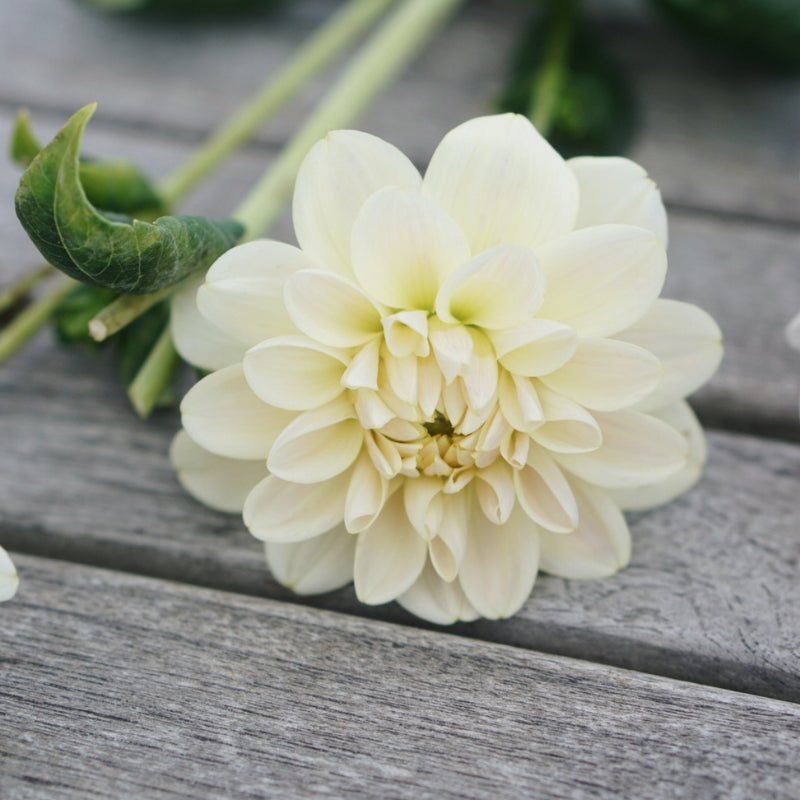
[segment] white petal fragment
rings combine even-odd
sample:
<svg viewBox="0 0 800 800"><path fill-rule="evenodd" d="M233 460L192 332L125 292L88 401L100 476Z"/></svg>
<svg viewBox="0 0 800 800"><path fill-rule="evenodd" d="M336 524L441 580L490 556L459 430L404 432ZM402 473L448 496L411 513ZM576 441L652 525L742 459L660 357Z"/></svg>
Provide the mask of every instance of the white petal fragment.
<svg viewBox="0 0 800 800"><path fill-rule="evenodd" d="M19 584L19 578L15 566L4 549L0 546L0 602L9 600L16 594Z"/></svg>
<svg viewBox="0 0 800 800"><path fill-rule="evenodd" d="M360 533L371 525L381 511L388 497L389 483L375 468L367 451L364 449L354 467L345 502L344 519L346 530L350 533Z"/></svg>
<svg viewBox="0 0 800 800"><path fill-rule="evenodd" d="M416 532L405 514L402 492L396 492L385 505L383 510L372 526L358 535L355 558L354 580L357 597L363 603L375 605L391 601L408 590L417 580L426 562L427 544Z"/></svg>
<svg viewBox="0 0 800 800"><path fill-rule="evenodd" d="M248 351L243 362L244 374L250 387L265 403L288 410L306 410L318 407L336 398L345 388L340 384L347 364L347 354L301 336L277 337L261 343Z"/></svg>
<svg viewBox="0 0 800 800"><path fill-rule="evenodd" d="M357 131L342 130L331 132L310 150L298 172L293 201L293 218L296 236L300 246L324 267L351 276L350 242L353 226L359 211L368 197L383 187L394 186L410 190L419 189L421 176L408 158L396 148L375 136Z"/></svg>
<svg viewBox="0 0 800 800"><path fill-rule="evenodd" d="M397 598L397 603L416 616L436 624L447 625L460 621L472 621L478 618L479 614L467 599L458 581L446 582L438 574L429 560L420 576L410 589Z"/></svg>
<svg viewBox="0 0 800 800"><path fill-rule="evenodd" d="M503 329L524 323L534 315L541 304L545 288L545 281L534 252L526 247L506 245L496 247L480 254L455 270L445 281L436 297L436 313L444 322L475 325L488 329Z"/></svg>
<svg viewBox="0 0 800 800"><path fill-rule="evenodd" d="M278 435L296 417L293 413L267 405L253 393L246 381L241 363L217 371L204 378L192 387L181 402L182 425L194 441L207 450L221 456L240 459L265 459Z"/></svg>
<svg viewBox="0 0 800 800"><path fill-rule="evenodd" d="M517 498L524 512L535 522L544 528L558 534L568 533L575 530L578 523L578 512L576 502L568 482L556 463L542 447L532 446L529 450L526 465L522 470L514 470L513 475Z"/></svg>
<svg viewBox="0 0 800 800"><path fill-rule="evenodd" d="M357 279L366 292L389 308L411 310L432 310L437 291L453 270L470 258L469 244L458 225L431 200L417 192L410 192L391 187L378 192L366 201L354 224L352 238L352 266Z"/></svg>
<svg viewBox="0 0 800 800"><path fill-rule="evenodd" d="M179 481L185 490L197 500L215 510L232 513L241 513L247 494L268 475L265 460L246 460L226 458L212 453L196 444L185 431L181 429L171 443L169 457Z"/></svg>
<svg viewBox="0 0 800 800"><path fill-rule="evenodd" d="M514 375L502 369L498 384L498 398L501 411L511 426L518 431L531 432L540 426L544 419L544 413L536 390L531 379Z"/></svg>
<svg viewBox="0 0 800 800"><path fill-rule="evenodd" d="M489 335L500 363L508 370L518 375L530 377L545 375L557 369L567 362L574 354L577 343L577 335L571 327L555 321L536 318L512 328L490 331Z"/></svg>
<svg viewBox="0 0 800 800"><path fill-rule="evenodd" d="M540 536L540 569L553 575L571 579L593 579L606 577L613 574L628 564L631 553L631 538L625 519L617 506L605 491L574 479L571 486L578 504L580 522L577 529L568 535L558 535L543 531Z"/></svg>
<svg viewBox="0 0 800 800"><path fill-rule="evenodd" d="M657 186L642 167L630 160L618 157L586 157L570 158L566 163L578 180L580 192L580 201L576 229L610 223L628 224L651 230L666 247L668 227L666 211Z"/></svg>
<svg viewBox="0 0 800 800"><path fill-rule="evenodd" d="M357 347L364 344L382 332L381 311L356 285L341 276L319 270L306 270L295 273L288 279L284 288L284 298L288 312L295 325L309 337L325 345L342 348Z"/></svg>
<svg viewBox="0 0 800 800"><path fill-rule="evenodd" d="M636 322L648 310L660 293L666 272L667 262L663 245L653 233L644 229L623 225L602 225L576 231L542 246L537 253L549 285L539 315L570 325L583 337L605 337L620 331Z"/></svg>
<svg viewBox="0 0 800 800"><path fill-rule="evenodd" d="M320 594L338 589L352 581L355 546L355 539L346 532L340 525L321 535L301 542L291 543L267 542L265 548L267 563L272 574L278 581L300 595Z"/></svg>
<svg viewBox="0 0 800 800"><path fill-rule="evenodd" d="M492 619L504 618L513 615L523 604L532 590L538 570L539 556L539 535L537 526L517 507L505 525L493 525L476 507L470 517L467 546L459 572L459 580L466 597L482 616Z"/></svg>
<svg viewBox="0 0 800 800"><path fill-rule="evenodd" d="M498 458L492 465L478 471L475 484L476 497L481 510L488 520L497 525L501 525L507 522L514 508L516 500L516 494L512 467Z"/></svg>
<svg viewBox="0 0 800 800"><path fill-rule="evenodd" d="M432 198L457 221L468 237L473 255L502 244L534 246L572 230L577 213L578 203L578 181L558 154L522 115L506 114L474 119L459 126L446 135L434 153L423 182L423 192Z"/></svg>
<svg viewBox="0 0 800 800"><path fill-rule="evenodd" d="M468 533L468 494L462 491L454 494L442 495L442 502L443 508L442 521L437 534L429 543L429 553L430 561L441 578L448 582L455 581L465 550Z"/></svg>
<svg viewBox="0 0 800 800"><path fill-rule="evenodd" d="M589 452L598 448L602 443L602 433L595 418L579 404L549 389L540 382L535 381L536 387L545 421L531 432L531 438L552 452L563 453L578 453Z"/></svg>

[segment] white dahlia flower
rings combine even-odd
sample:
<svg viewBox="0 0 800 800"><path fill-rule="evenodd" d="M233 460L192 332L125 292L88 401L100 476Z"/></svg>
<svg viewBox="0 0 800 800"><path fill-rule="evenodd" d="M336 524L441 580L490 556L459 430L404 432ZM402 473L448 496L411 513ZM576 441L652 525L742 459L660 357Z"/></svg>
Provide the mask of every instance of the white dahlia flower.
<svg viewBox="0 0 800 800"><path fill-rule="evenodd" d="M353 580L358 598L369 605L395 600L415 614L437 623L510 616L526 601L539 569L567 578L596 578L613 574L630 560L630 536L621 509L653 507L680 494L698 479L705 457L703 433L684 398L710 377L721 359L720 329L706 313L686 303L658 299L666 272L666 216L658 191L639 166L622 158L562 159L523 116L505 115L470 120L449 133L436 150L424 178L402 153L377 137L354 131L333 132L311 150L298 175L292 211L299 248L272 241L254 241L227 252L212 266L196 294L186 291L174 304L173 327L177 347L189 361L214 371L189 391L182 404L183 431L174 441L172 457L182 483L198 499L219 510L240 511L252 534L265 542L268 564L277 579L300 593L326 592Z"/></svg>
<svg viewBox="0 0 800 800"><path fill-rule="evenodd" d="M10 558L4 549L0 546L0 602L11 599L16 593L19 582L18 576L15 568Z"/></svg>

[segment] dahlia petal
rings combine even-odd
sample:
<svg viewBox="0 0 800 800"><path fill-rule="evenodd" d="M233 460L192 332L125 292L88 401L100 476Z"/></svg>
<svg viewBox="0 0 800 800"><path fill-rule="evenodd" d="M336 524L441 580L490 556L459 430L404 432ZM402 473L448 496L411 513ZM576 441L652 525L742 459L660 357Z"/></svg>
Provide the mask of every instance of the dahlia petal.
<svg viewBox="0 0 800 800"><path fill-rule="evenodd" d="M275 579L299 595L320 594L338 589L352 581L355 546L355 539L345 531L341 525L319 536L300 542L283 543L279 542L266 542L265 553L268 566Z"/></svg>
<svg viewBox="0 0 800 800"><path fill-rule="evenodd" d="M169 457L178 479L185 490L198 501L215 510L232 513L241 513L246 498L253 487L268 475L264 459L254 461L227 458L213 454L193 441L183 429L174 437L170 447Z"/></svg>
<svg viewBox="0 0 800 800"><path fill-rule="evenodd" d="M349 485L344 507L344 522L347 531L352 534L361 532L370 526L381 511L388 497L389 483L375 468L367 451L363 450L355 464Z"/></svg>
<svg viewBox="0 0 800 800"><path fill-rule="evenodd" d="M430 323L430 340L434 355L446 383L450 383L457 376L462 373L465 368L469 363L472 353L473 341L466 328L460 325L456 326L447 326L433 318Z"/></svg>
<svg viewBox="0 0 800 800"><path fill-rule="evenodd" d="M285 336L267 340L250 349L244 357L243 365L245 377L250 387L265 403L288 410L306 410L318 407L334 399L345 390L341 383L347 362L347 354L301 336Z"/></svg>
<svg viewBox="0 0 800 800"><path fill-rule="evenodd" d="M417 399L417 381L418 373L417 360L415 356L409 356L398 358L388 355L382 360L389 386L396 397L405 403L416 405Z"/></svg>
<svg viewBox="0 0 800 800"><path fill-rule="evenodd" d="M293 202L293 219L296 236L301 248L328 269L351 276L350 244L353 225L360 210L367 198L383 187L392 186L413 190L420 188L421 178L417 170L406 156L390 144L372 135L357 131L341 130L332 132L311 148L300 167L296 181Z"/></svg>
<svg viewBox="0 0 800 800"><path fill-rule="evenodd" d="M662 481L651 485L630 488L609 490L609 494L623 510L646 510L669 502L692 487L700 478L706 461L707 451L704 433L694 413L686 402L680 401L664 408L649 413L671 426L684 437L688 446L688 455L686 463L682 468Z"/></svg>
<svg viewBox="0 0 800 800"><path fill-rule="evenodd" d="M368 389L360 389L355 392L354 408L358 419L364 429L380 429L394 417L393 411L387 406L378 393Z"/></svg>
<svg viewBox="0 0 800 800"><path fill-rule="evenodd" d="M459 226L431 200L416 191L408 192L391 186L377 192L365 202L354 223L351 242L353 271L361 286L376 300L390 308L432 310L438 289L453 270L470 258L469 244Z"/></svg>
<svg viewBox="0 0 800 800"><path fill-rule="evenodd" d="M219 328L249 347L271 337L296 333L296 329L287 312L283 300L283 288L289 276L298 270L317 268L316 264L297 248L277 241L255 240L238 246L224 253L209 269L204 283L197 292L197 304L201 314Z"/></svg>
<svg viewBox="0 0 800 800"><path fill-rule="evenodd" d="M347 388L354 389L366 388L378 391L378 376L380 361L380 355L381 343L380 338L376 337L366 343L352 358L341 379L342 385Z"/></svg>
<svg viewBox="0 0 800 800"><path fill-rule="evenodd" d="M241 363L217 371L205 377L191 388L181 403L181 410L183 425L189 435L197 444L216 455L240 459L265 459L278 435L296 417L293 413L267 405L253 393L246 381Z"/></svg>
<svg viewBox="0 0 800 800"><path fill-rule="evenodd" d="M545 288L545 281L534 252L528 248L511 245L495 247L478 255L455 269L444 282L435 299L436 314L445 322L475 325L487 329L501 329L521 324L531 318L541 304Z"/></svg>
<svg viewBox="0 0 800 800"><path fill-rule="evenodd" d="M718 367L723 354L722 335L715 321L705 311L691 304L667 299L658 299L642 318L631 327L617 334L615 338L644 348L660 359L663 371L657 387L637 405L641 411L667 406L695 391L711 377Z"/></svg>
<svg viewBox="0 0 800 800"><path fill-rule="evenodd" d="M304 270L295 273L287 280L284 289L284 299L289 315L296 326L309 337L327 346L348 348L363 345L382 331L381 310L354 284L339 275L319 270Z"/></svg>
<svg viewBox="0 0 800 800"><path fill-rule="evenodd" d="M468 600L483 617L494 619L508 617L517 612L530 594L538 571L539 549L539 535L536 527L521 509L516 508L505 525L494 525L476 508L470 516L467 545L459 572L459 581Z"/></svg>
<svg viewBox="0 0 800 800"><path fill-rule="evenodd" d="M429 560L421 574L411 588L397 598L397 602L408 611L416 616L436 624L446 625L461 621L473 621L480 615L468 601L458 581L446 582L438 574Z"/></svg>
<svg viewBox="0 0 800 800"><path fill-rule="evenodd" d="M507 522L514 508L516 497L513 472L512 468L505 462L498 459L490 466L477 472L475 487L476 495L480 507L483 513L489 521L497 525L501 525Z"/></svg>
<svg viewBox="0 0 800 800"><path fill-rule="evenodd" d="M618 157L586 157L569 158L566 163L578 180L580 195L579 209L575 229L610 223L628 224L651 230L666 247L668 236L667 215L657 186L642 167L630 160Z"/></svg>
<svg viewBox="0 0 800 800"><path fill-rule="evenodd" d="M365 434L355 417L355 412L351 402L343 395L325 405L302 413L286 426L275 440L268 457L267 465L271 473L284 480L300 483L313 483L329 480L351 466L360 452Z"/></svg>
<svg viewBox="0 0 800 800"><path fill-rule="evenodd" d="M272 474L256 485L247 497L243 509L244 524L256 538L269 542L297 542L319 536L342 522L346 495L350 479L349 472L336 476L333 480L312 484L302 484L284 481Z"/></svg>
<svg viewBox="0 0 800 800"><path fill-rule="evenodd" d="M503 370L500 374L498 385L498 398L501 411L511 426L519 431L529 432L541 425L544 419L543 410L536 390L529 379L512 374Z"/></svg>
<svg viewBox="0 0 800 800"><path fill-rule="evenodd" d="M652 392L661 378L662 368L659 359L643 347L610 339L581 339L578 343L574 355L566 364L553 372L540 378L541 382L556 392L563 395L592 410L611 411L631 406Z"/></svg>
<svg viewBox="0 0 800 800"><path fill-rule="evenodd" d="M418 310L416 311L403 311L384 317L382 321L384 337L388 351L395 357L403 357L411 355L425 357L429 355L430 349L427 337L428 331L427 312Z"/></svg>
<svg viewBox="0 0 800 800"><path fill-rule="evenodd" d="M603 436L603 444L595 451L578 454L557 454L558 462L573 474L587 482L608 488L624 488L657 483L676 473L686 465L688 448L685 438L672 427L654 416L634 411L594 412Z"/></svg>
<svg viewBox="0 0 800 800"><path fill-rule="evenodd" d="M382 476L388 480L395 477L403 468L402 459L396 445L391 442L380 432L373 430L366 430L364 437L365 448L375 468Z"/></svg>
<svg viewBox="0 0 800 800"><path fill-rule="evenodd" d="M470 410L476 414L482 414L494 397L497 390L498 378L498 367L496 357L490 342L481 331L473 329L467 329L473 343L471 357L463 372L462 378Z"/></svg>
<svg viewBox="0 0 800 800"><path fill-rule="evenodd" d="M452 494L442 495L442 520L436 536L430 540L428 548L431 564L442 579L448 582L454 581L458 573L465 549L468 532L467 513L467 495L464 491Z"/></svg>
<svg viewBox="0 0 800 800"><path fill-rule="evenodd" d="M427 357L418 359L417 401L425 418L429 419L433 417L442 389L442 375L437 365L435 356L431 354Z"/></svg>
<svg viewBox="0 0 800 800"><path fill-rule="evenodd" d="M197 291L203 280L202 276L197 276L176 292L171 302L170 331L175 348L182 358L189 363L205 370L216 370L241 361L246 348L241 342L216 326L200 313L196 299Z"/></svg>
<svg viewBox="0 0 800 800"><path fill-rule="evenodd" d="M525 467L519 470L514 470L513 475L517 499L528 517L542 527L555 533L564 534L575 530L578 523L578 512L576 502L568 482L556 463L542 447L533 446L529 448Z"/></svg>
<svg viewBox="0 0 800 800"><path fill-rule="evenodd" d="M423 181L423 193L432 198L453 217L467 235L473 255L502 244L534 246L572 230L577 213L578 203L578 181L558 154L522 115L507 114L473 119L459 126L446 135L434 153Z"/></svg>
<svg viewBox="0 0 800 800"><path fill-rule="evenodd" d="M357 597L363 603L375 605L391 601L408 590L417 580L426 562L427 544L416 532L406 516L401 492L396 492L385 505L383 511L369 528L358 535L355 557L354 581Z"/></svg>
<svg viewBox="0 0 800 800"><path fill-rule="evenodd" d="M0 602L9 600L16 594L19 584L19 578L15 566L4 549L0 546Z"/></svg>
<svg viewBox="0 0 800 800"><path fill-rule="evenodd" d="M408 519L418 534L425 539L429 540L436 536L442 523L444 508L442 494L444 482L441 478L422 476L406 481L403 486L403 496L405 511Z"/></svg>
<svg viewBox="0 0 800 800"><path fill-rule="evenodd" d="M602 443L602 433L595 418L579 404L549 389L539 382L536 388L545 422L531 431L530 435L537 442L552 452L563 453L583 453L597 449Z"/></svg>
<svg viewBox="0 0 800 800"><path fill-rule="evenodd" d="M538 316L557 320L575 328L581 337L605 337L625 329L642 317L658 296L663 285L667 263L663 246L653 233L644 229L623 225L602 225L576 231L542 246L537 253L547 279L547 291Z"/></svg>
<svg viewBox="0 0 800 800"><path fill-rule="evenodd" d="M558 369L570 359L575 351L578 337L573 329L556 321L536 318L511 328L490 331L488 334L493 344L499 362L508 370L518 375L533 377L544 375Z"/></svg>
<svg viewBox="0 0 800 800"><path fill-rule="evenodd" d="M555 576L571 579L592 579L606 577L615 573L629 563L631 552L631 537L624 517L607 492L573 478L570 483L578 505L579 523L575 531L564 536L544 531L540 534L540 569Z"/></svg>

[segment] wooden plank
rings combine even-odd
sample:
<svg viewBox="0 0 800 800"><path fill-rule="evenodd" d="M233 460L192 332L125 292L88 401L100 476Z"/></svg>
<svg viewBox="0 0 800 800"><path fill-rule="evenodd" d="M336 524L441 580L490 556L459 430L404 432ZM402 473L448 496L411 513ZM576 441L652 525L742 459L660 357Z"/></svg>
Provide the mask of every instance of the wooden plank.
<svg viewBox="0 0 800 800"><path fill-rule="evenodd" d="M230 113L270 71L278 67L335 4L325 0L285 3L271 13L205 24L166 24L144 19L114 19L90 13L74 4L31 0L4 8L0 50L15 67L0 74L0 101L8 107L19 104L70 112L92 99L100 100L99 118L115 119L140 128L168 128L193 140ZM641 107L642 129L633 153L660 183L669 202L686 207L703 208L796 224L800 219L800 194L797 190L800 130L800 81L744 70L692 46L676 32L618 2L592 4L601 37L631 75ZM502 85L508 54L527 12L522 5L483 2L469 4L408 73L366 116L361 126L391 139L420 163L426 162L435 143L446 130L465 119L489 111ZM335 69L269 128L260 140L275 144L284 141L335 74Z"/></svg>
<svg viewBox="0 0 800 800"><path fill-rule="evenodd" d="M542 798L676 797L795 798L800 790L797 753L800 731L800 706L585 663L283 604L36 559L19 558L23 581L19 597L3 609L4 656L0 662L0 687L4 720L0 742L5 797L281 797L514 798L531 793Z"/></svg>
<svg viewBox="0 0 800 800"><path fill-rule="evenodd" d="M632 519L634 553L632 565L614 578L599 582L571 582L543 576L520 614L510 621L463 626L467 634L771 696L800 701L800 602L797 486L800 478L800 446L711 432L709 469L699 487L672 505ZM110 365L99 359L56 349L44 338L0 374L0 506L3 510L0 544L27 552L285 599L291 596L267 575L259 544L246 533L237 517L214 513L191 500L176 483L165 452L178 422L175 414L161 413L145 424L134 418L112 380ZM410 617L393 605L371 610L357 603L350 588L309 602L349 612L410 621Z"/></svg>

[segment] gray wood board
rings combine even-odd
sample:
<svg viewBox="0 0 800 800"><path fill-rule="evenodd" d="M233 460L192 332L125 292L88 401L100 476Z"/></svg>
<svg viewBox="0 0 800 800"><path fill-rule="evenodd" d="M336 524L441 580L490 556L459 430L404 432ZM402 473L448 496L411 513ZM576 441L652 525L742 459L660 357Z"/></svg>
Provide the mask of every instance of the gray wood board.
<svg viewBox="0 0 800 800"><path fill-rule="evenodd" d="M800 790L800 706L566 659L305 608L72 565L20 557L24 585L16 599L3 609L0 687L4 720L0 741L4 797L281 797L516 798L530 793L542 798L622 797L795 798Z"/></svg>
<svg viewBox="0 0 800 800"><path fill-rule="evenodd" d="M0 103L71 112L92 99L101 101L98 116L141 129L164 128L194 140L229 114L272 71L281 65L336 4L325 0L284 3L271 12L203 23L196 21L169 24L148 18L112 18L88 12L71 1L30 0L3 6L0 30L0 51L15 68L0 75ZM600 37L630 75L640 107L641 131L633 153L660 183L669 202L793 224L800 222L800 186L796 177L800 163L800 81L761 73L720 59L684 39L677 32L618 3L593 4ZM469 3L402 79L379 100L361 123L364 128L391 139L421 163L425 162L444 131L467 118L490 111L500 91L515 38L525 18L525 7L507 0ZM285 141L337 72L334 68L268 128L259 141L275 144Z"/></svg>
<svg viewBox="0 0 800 800"><path fill-rule="evenodd" d="M572 582L543 576L522 611L508 622L470 624L462 629L468 634L800 702L800 598L797 488L800 480L800 446L711 432L710 462L702 484L677 502L633 519L634 553L632 566L613 578L598 582ZM175 413L162 413L146 423L136 420L113 382L111 365L103 359L57 350L45 336L0 373L0 504L0 544L26 552L284 599L291 596L267 575L259 544L246 533L239 518L215 513L192 501L176 483L165 453L178 422ZM338 610L409 621L409 616L393 605L372 610L358 604L349 588L309 602Z"/></svg>

